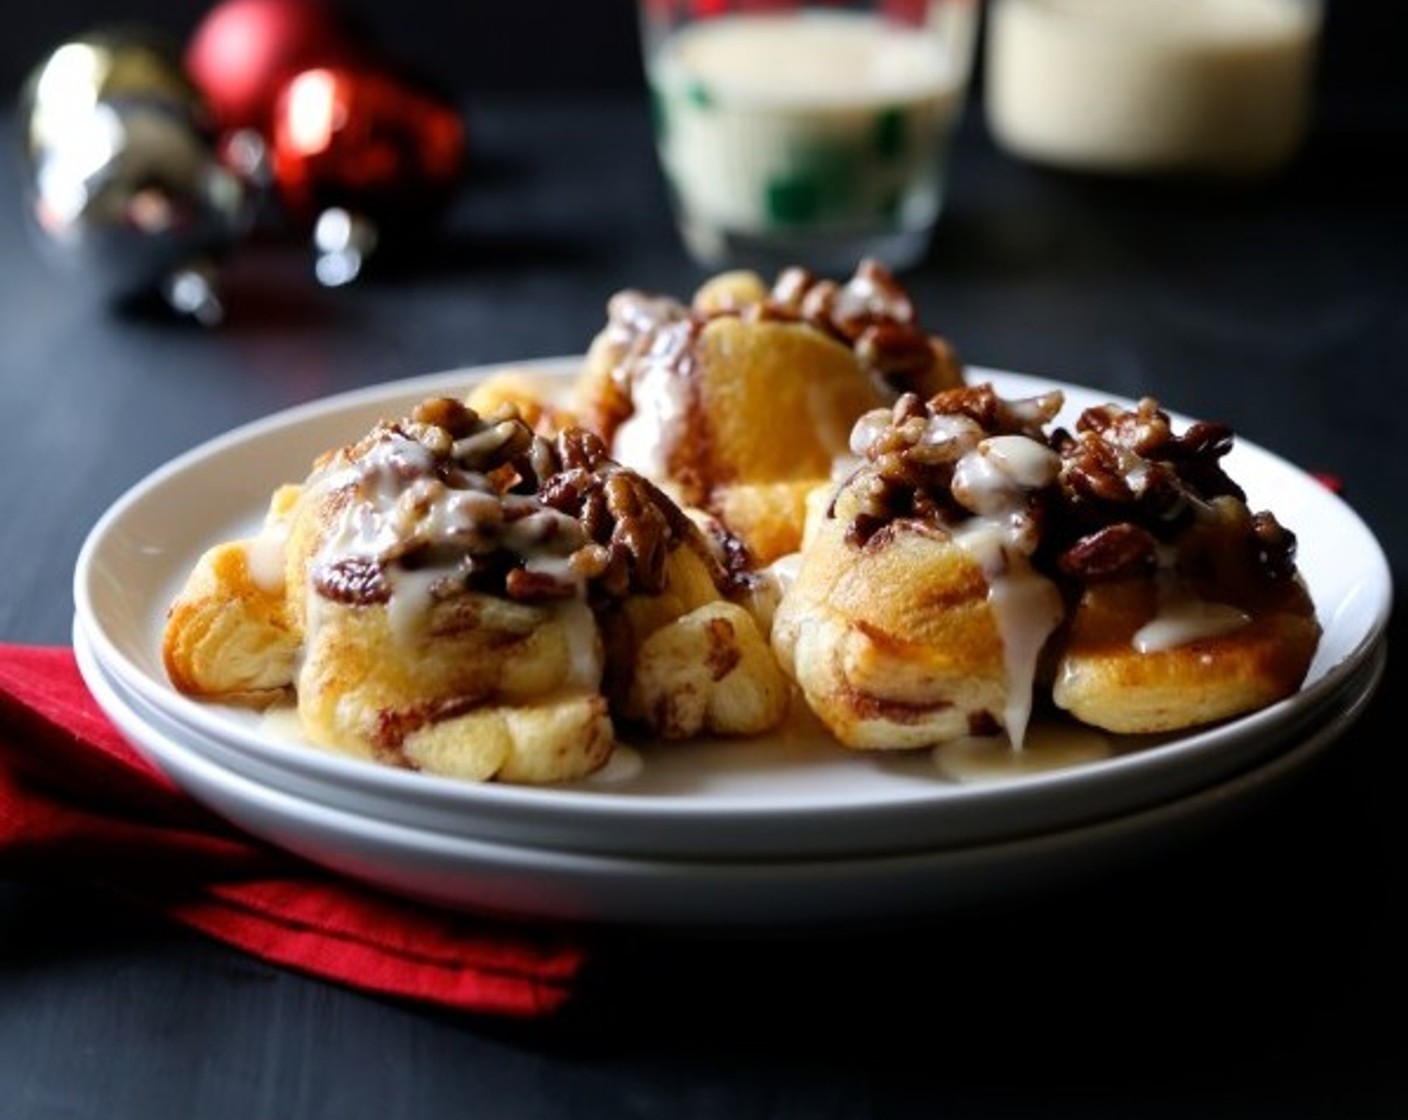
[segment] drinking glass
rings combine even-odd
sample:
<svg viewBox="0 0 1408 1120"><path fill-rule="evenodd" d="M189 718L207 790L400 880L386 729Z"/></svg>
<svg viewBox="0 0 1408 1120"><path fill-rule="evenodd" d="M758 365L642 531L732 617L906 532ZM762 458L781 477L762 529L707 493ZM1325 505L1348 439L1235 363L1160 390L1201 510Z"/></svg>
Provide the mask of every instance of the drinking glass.
<svg viewBox="0 0 1408 1120"><path fill-rule="evenodd" d="M659 155L683 243L697 263L710 267L783 267L794 264L827 271L847 271L869 256L899 270L924 256L943 205L954 131L966 101L978 22L978 0L812 0L640 0L641 32Z"/></svg>
<svg viewBox="0 0 1408 1120"><path fill-rule="evenodd" d="M1324 0L994 0L988 11L984 83L986 122L997 145L1014 156L1065 169L1106 174L1253 177L1275 173L1293 157L1305 137L1311 110Z"/></svg>

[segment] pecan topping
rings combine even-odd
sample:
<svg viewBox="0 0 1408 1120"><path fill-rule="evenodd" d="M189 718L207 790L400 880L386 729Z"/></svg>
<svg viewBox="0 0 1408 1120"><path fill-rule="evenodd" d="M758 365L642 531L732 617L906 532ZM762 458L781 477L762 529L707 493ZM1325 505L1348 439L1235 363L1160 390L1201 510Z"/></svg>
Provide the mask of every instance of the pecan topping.
<svg viewBox="0 0 1408 1120"><path fill-rule="evenodd" d="M663 588L665 561L672 546L693 530L678 508L645 477L613 463L601 439L586 430L575 429L562 433L557 439L557 457L563 468L546 482L539 496L547 505L577 519L593 547L581 557L581 562L590 573L594 590L608 598L619 598L633 592L655 593Z"/></svg>
<svg viewBox="0 0 1408 1120"><path fill-rule="evenodd" d="M1107 526L1081 538L1058 555L1057 562L1061 572L1087 582L1106 579L1139 571L1152 572L1157 564L1157 541L1145 529L1126 521Z"/></svg>
<svg viewBox="0 0 1408 1120"><path fill-rule="evenodd" d="M1252 516L1252 541L1258 563L1276 578L1289 579L1295 572L1296 537L1290 530L1280 524L1270 511L1259 511Z"/></svg>
<svg viewBox="0 0 1408 1120"><path fill-rule="evenodd" d="M380 564L362 557L348 557L321 566L314 574L314 585L318 593L329 600L350 605L384 603L390 599L390 589Z"/></svg>
<svg viewBox="0 0 1408 1120"><path fill-rule="evenodd" d="M630 382L641 366L670 367L679 378L688 377L694 336L711 318L734 315L750 321L805 323L852 349L865 373L891 398L908 391L926 395L958 381L961 362L950 343L927 333L919 326L911 299L892 274L876 261L866 260L843 286L796 267L782 271L764 300L742 304L729 303L698 311L677 300L633 290L617 292L608 303L608 331L618 398L604 403L594 425L608 435L630 415Z"/></svg>
<svg viewBox="0 0 1408 1120"><path fill-rule="evenodd" d="M925 395L939 385L952 382L958 366L957 356L946 342L934 339L918 326L912 300L888 270L874 260L863 261L852 278L844 286L816 277L803 268L788 269L779 276L765 308L768 318L796 318L851 346L866 372L891 395L914 391Z"/></svg>
<svg viewBox="0 0 1408 1120"><path fill-rule="evenodd" d="M1086 409L1077 422L1075 435L1059 432L1052 438L1063 458L1060 500L1054 504L1055 526L1051 547L1061 571L1085 581L1110 578L1152 563L1157 542L1169 541L1220 497L1245 501L1244 491L1224 472L1221 461L1233 445L1233 433L1224 423L1194 422L1180 435L1173 431L1169 415L1147 397L1130 410L1111 404ZM1287 578L1294 570L1295 538L1266 511L1252 518L1250 546L1263 570L1273 578Z"/></svg>
<svg viewBox="0 0 1408 1120"><path fill-rule="evenodd" d="M569 429L550 441L533 433L515 411L483 417L456 399L434 398L420 403L403 422L378 425L364 440L323 466L322 484L329 489L327 543L313 565L313 587L320 595L343 603L388 602L397 584L388 571L391 565L424 573L416 582L431 603L462 588L502 595L519 602L542 603L583 595L608 600L663 588L666 555L682 539L696 540L701 555L707 550L701 535L670 500L643 477L610 460L603 440L583 429Z"/></svg>
<svg viewBox="0 0 1408 1120"><path fill-rule="evenodd" d="M852 500L847 539L862 546L890 522L907 519L950 529L985 510L985 502L1000 508L1017 540L1036 541L1031 553L1038 568L1083 584L1153 570L1160 562L1160 548L1197 519L1216 519L1214 505L1224 498L1244 502L1243 492L1226 474L1220 462L1232 447L1232 431L1222 423L1194 422L1181 435L1174 432L1168 414L1149 398L1128 409L1111 404L1086 409L1072 431L1045 431L1063 403L1058 393L1019 402L1003 399L988 385L971 385L938 393L927 401L906 393L891 409L864 416L852 432L852 449L864 462L847 485ZM1266 511L1227 531L1240 533L1257 564L1272 578L1289 578L1294 572L1295 536ZM1017 435L1040 447L1018 456L1034 469L1024 478L1022 464L1002 466L1004 442ZM1042 455L1057 455L1058 465L1048 485ZM992 470L1008 470L1008 479L995 478Z"/></svg>
<svg viewBox="0 0 1408 1120"><path fill-rule="evenodd" d="M1039 443L1040 425L1055 415L1063 401L1058 393L1017 403L1002 400L987 383L943 391L924 403L916 394L903 394L890 411L878 410L861 419L852 436L852 450L868 462L854 477L850 487L859 501L846 535L855 543L865 543L876 530L891 520L906 519L942 525L956 525L978 511L971 506L982 500L971 487L954 483L960 462L990 437L1019 436ZM1027 515L1041 517L1034 499L1027 506Z"/></svg>

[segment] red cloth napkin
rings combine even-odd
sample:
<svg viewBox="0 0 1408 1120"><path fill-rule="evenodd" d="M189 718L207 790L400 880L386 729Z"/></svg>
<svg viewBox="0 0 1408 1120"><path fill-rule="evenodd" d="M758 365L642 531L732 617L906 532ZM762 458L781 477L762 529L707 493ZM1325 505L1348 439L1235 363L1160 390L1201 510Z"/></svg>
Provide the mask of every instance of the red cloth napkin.
<svg viewBox="0 0 1408 1120"><path fill-rule="evenodd" d="M472 1011L521 1018L549 1015L567 1003L586 961L585 947L571 932L448 912L385 895L252 840L193 802L141 758L104 716L86 689L69 649L0 645L0 875L79 878L108 887L175 920L268 961L368 991Z"/></svg>

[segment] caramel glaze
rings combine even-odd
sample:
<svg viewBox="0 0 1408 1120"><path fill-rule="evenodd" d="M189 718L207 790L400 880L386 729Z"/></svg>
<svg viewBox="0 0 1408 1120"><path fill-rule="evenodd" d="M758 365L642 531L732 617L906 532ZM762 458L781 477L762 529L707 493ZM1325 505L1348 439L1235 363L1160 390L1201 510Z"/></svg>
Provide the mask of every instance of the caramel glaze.
<svg viewBox="0 0 1408 1120"><path fill-rule="evenodd" d="M1180 643L1228 632L1267 608L1310 609L1294 563L1295 537L1268 512L1247 511L1243 492L1223 470L1220 461L1232 446L1232 433L1223 424L1195 423L1179 436L1155 401L1146 399L1130 410L1109 404L1084 411L1072 432L1045 428L1062 403L1058 393L1030 401L1005 401L987 384L938 393L927 401L906 393L893 408L863 416L852 437L859 464L834 495L826 516L837 518L842 494L847 494L846 542L862 554L886 548L895 532L930 532L950 537L979 558L1010 657L1014 640L1023 646L1019 665L1009 664L1009 709L1000 722L1020 746L1030 689L1045 676L1075 605L1091 587L1139 587L1160 640ZM852 708L900 723L919 721L922 714L876 698L852 695ZM974 713L973 734L988 734L1000 723L991 713ZM886 634L853 620L878 647ZM1040 614L1047 621L1038 632L1026 633L1027 621Z"/></svg>

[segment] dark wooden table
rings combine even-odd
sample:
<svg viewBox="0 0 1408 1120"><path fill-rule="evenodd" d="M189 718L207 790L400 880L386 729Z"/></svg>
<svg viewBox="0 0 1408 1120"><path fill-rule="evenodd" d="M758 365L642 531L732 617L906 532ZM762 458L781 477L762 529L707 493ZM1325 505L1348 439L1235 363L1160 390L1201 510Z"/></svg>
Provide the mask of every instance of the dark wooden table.
<svg viewBox="0 0 1408 1120"><path fill-rule="evenodd" d="M108 1120L404 1120L429 1116L560 1117L1383 1117L1408 1115L1403 1009L1408 1003L1403 673L1393 658L1373 708L1313 769L1246 816L1166 854L1052 897L1018 899L928 925L854 935L697 943L642 933L609 939L568 1013L552 1025L515 1026L401 1006L275 969L72 884L0 879L0 1115L10 1120L92 1117ZM606 296L627 285L685 294L704 276L681 255L667 218L640 103L604 101L565 107L500 102L471 106L476 155L468 188L434 249L341 289L319 288L302 245L268 241L243 247L224 270L229 319L217 330L108 313L91 290L40 261L22 229L17 167L0 180L0 641L67 643L72 565L84 534L109 503L152 468L205 438L289 404L392 378L469 364L579 352L601 324ZM1408 183L1382 156L1406 137L1380 121L1322 120L1302 160L1274 184L1235 190L1092 181L1040 171L994 152L976 119L963 134L950 202L931 258L905 278L925 314L972 362L1058 377L1126 396L1153 394L1181 413L1216 419L1308 469L1335 474L1400 571L1406 545L1408 320Z"/></svg>

